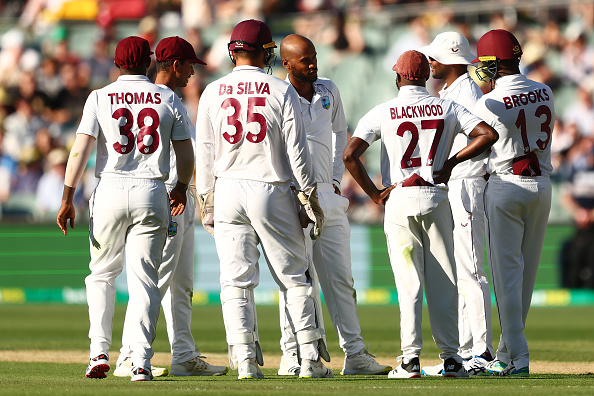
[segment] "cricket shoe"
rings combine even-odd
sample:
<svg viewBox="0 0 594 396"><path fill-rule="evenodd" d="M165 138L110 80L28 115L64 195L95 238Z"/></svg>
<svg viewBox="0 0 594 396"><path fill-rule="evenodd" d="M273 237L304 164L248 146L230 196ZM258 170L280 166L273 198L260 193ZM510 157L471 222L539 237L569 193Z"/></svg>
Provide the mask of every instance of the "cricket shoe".
<svg viewBox="0 0 594 396"><path fill-rule="evenodd" d="M217 376L224 375L228 372L228 368L225 366L217 366L211 365L203 360L201 359L206 357L204 356L198 356L185 362L171 365L171 375L176 376ZM154 367L153 369L153 376L154 374Z"/></svg>
<svg viewBox="0 0 594 396"><path fill-rule="evenodd" d="M150 368L147 367L133 366L132 369L131 381L151 381L153 380L153 376L151 372Z"/></svg>
<svg viewBox="0 0 594 396"><path fill-rule="evenodd" d="M388 373L388 378L399 379L417 378L421 378L419 357L407 358L403 357L405 356L401 356L396 360L401 363L394 369Z"/></svg>
<svg viewBox="0 0 594 396"><path fill-rule="evenodd" d="M316 361L306 359L302 359L302 361L299 376L301 378L334 378L333 371L330 369L325 367L325 366L319 357Z"/></svg>
<svg viewBox="0 0 594 396"><path fill-rule="evenodd" d="M443 376L443 364L444 363L433 366L426 366L422 368L421 373L422 374L426 376Z"/></svg>
<svg viewBox="0 0 594 396"><path fill-rule="evenodd" d="M506 368L498 374L499 376L510 377L528 377L530 376L529 371L529 366L528 366L521 368L516 368L513 363L509 365Z"/></svg>
<svg viewBox="0 0 594 396"><path fill-rule="evenodd" d="M487 371L486 367L489 362L481 356L474 356L473 358L463 363L464 367L470 376L492 376L491 372Z"/></svg>
<svg viewBox="0 0 594 396"><path fill-rule="evenodd" d="M379 364L374 358L375 356L367 352L367 349L362 349L359 353L346 357L345 359L343 368L341 372L342 375L386 375L392 370L391 366Z"/></svg>
<svg viewBox="0 0 594 396"><path fill-rule="evenodd" d="M114 376L119 377L132 377L132 360L130 357L126 357L125 359L117 364L116 368L113 373ZM169 372L167 368L151 366L151 370L153 377L158 377L167 376Z"/></svg>
<svg viewBox="0 0 594 396"><path fill-rule="evenodd" d="M249 358L240 363L238 370L238 379L263 379L264 375L262 371L259 367L257 362L255 358Z"/></svg>
<svg viewBox="0 0 594 396"><path fill-rule="evenodd" d="M505 363L499 360L495 359L495 360L488 362L488 363L485 367L485 369L489 372L494 375L498 375L502 372L507 368L508 364Z"/></svg>
<svg viewBox="0 0 594 396"><path fill-rule="evenodd" d="M110 370L109 357L108 353L104 353L97 356L93 358L90 358L88 367L87 367L85 376L88 378L106 378L107 374L104 374Z"/></svg>
<svg viewBox="0 0 594 396"><path fill-rule="evenodd" d="M465 378L469 377L469 374L464 367L463 363L458 361L453 358L447 358L443 364L443 377L460 378Z"/></svg>
<svg viewBox="0 0 594 396"><path fill-rule="evenodd" d="M297 353L284 353L282 356L279 369L278 371L278 375L285 376L298 376L300 372L300 365L298 361Z"/></svg>

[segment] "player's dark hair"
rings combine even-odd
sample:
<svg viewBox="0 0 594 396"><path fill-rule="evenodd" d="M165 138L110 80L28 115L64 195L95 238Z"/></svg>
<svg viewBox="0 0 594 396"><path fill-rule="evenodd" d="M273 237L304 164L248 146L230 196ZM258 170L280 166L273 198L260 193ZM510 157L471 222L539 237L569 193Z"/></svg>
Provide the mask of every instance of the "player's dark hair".
<svg viewBox="0 0 594 396"><path fill-rule="evenodd" d="M121 74L130 75L146 75L147 70L148 70L147 66L136 66L138 67L128 68L120 67L120 70Z"/></svg>
<svg viewBox="0 0 594 396"><path fill-rule="evenodd" d="M156 64L156 71L159 72L166 72L170 70L175 60L167 60L163 61L157 61Z"/></svg>
<svg viewBox="0 0 594 396"><path fill-rule="evenodd" d="M251 61L255 61L259 58L260 54L263 50L263 49L258 48L258 49L251 51L249 51L241 49L237 49L233 50L233 55L237 58L247 59Z"/></svg>

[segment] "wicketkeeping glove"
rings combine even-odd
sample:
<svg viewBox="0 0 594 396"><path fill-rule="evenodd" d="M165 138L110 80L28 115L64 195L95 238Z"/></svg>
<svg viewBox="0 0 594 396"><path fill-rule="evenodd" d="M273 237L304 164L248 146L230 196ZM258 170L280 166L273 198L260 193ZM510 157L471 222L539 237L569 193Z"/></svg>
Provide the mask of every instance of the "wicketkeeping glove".
<svg viewBox="0 0 594 396"><path fill-rule="evenodd" d="M311 189L309 196L303 191L299 191L297 194L299 201L305 211L306 214L309 219L314 225L310 233L311 239L317 239L321 234L323 226L324 220L324 215L323 211L320 206L317 194L317 185Z"/></svg>
<svg viewBox="0 0 594 396"><path fill-rule="evenodd" d="M204 195L198 195L198 200L200 207L201 211L202 225L210 234L214 236L214 192L210 192Z"/></svg>

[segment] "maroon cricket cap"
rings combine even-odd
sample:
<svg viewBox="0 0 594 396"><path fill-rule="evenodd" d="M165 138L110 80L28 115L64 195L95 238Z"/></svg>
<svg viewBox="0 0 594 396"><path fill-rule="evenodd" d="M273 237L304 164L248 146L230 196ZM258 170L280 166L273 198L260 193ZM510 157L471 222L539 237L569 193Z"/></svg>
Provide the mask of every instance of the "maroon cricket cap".
<svg viewBox="0 0 594 396"><path fill-rule="evenodd" d="M228 47L230 51L241 49L249 51L253 51L257 49L268 48L276 48L275 42L273 41L270 29L264 22L252 19L241 22L235 26L231 35L230 42Z"/></svg>
<svg viewBox="0 0 594 396"><path fill-rule="evenodd" d="M128 69L140 66L146 64L150 59L150 57L153 53L150 48L149 42L141 37L131 36L120 40L116 48L114 62L116 66L123 67Z"/></svg>
<svg viewBox="0 0 594 396"><path fill-rule="evenodd" d="M405 79L413 81L418 80L428 80L430 73L430 67L426 56L419 52L414 50L410 50L405 52L398 58L397 62L391 69L397 73Z"/></svg>
<svg viewBox="0 0 594 396"><path fill-rule="evenodd" d="M156 47L155 54L157 61L178 60L186 60L195 63L206 65L206 63L197 57L193 47L189 42L184 39L177 36L172 37L168 37L161 40Z"/></svg>
<svg viewBox="0 0 594 396"><path fill-rule="evenodd" d="M477 58L472 61L474 63L491 60L519 59L523 53L519 42L513 34L503 29L499 29L495 30L492 30L484 34L479 40L477 44Z"/></svg>

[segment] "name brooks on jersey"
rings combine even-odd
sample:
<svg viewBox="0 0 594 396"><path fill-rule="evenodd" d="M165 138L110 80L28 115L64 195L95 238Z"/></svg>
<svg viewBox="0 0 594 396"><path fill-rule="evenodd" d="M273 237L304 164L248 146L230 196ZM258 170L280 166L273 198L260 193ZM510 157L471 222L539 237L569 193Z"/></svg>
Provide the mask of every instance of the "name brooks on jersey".
<svg viewBox="0 0 594 396"><path fill-rule="evenodd" d="M244 94L270 94L270 89L268 83L264 82L259 83L257 82L239 82L235 88L233 85L220 84L219 91L219 95L230 95L234 93L239 95Z"/></svg>
<svg viewBox="0 0 594 396"><path fill-rule="evenodd" d="M442 106L438 104L439 105L424 105L410 106L396 107L390 108L391 118L394 119L409 118L413 118L433 116L439 116L443 115L443 110Z"/></svg>
<svg viewBox="0 0 594 396"><path fill-rule="evenodd" d="M518 95L514 95L503 97L503 101L507 109L511 109L515 107L520 107L527 104L541 102L550 100L550 97L546 89L537 89L526 93L522 93Z"/></svg>
<svg viewBox="0 0 594 396"><path fill-rule="evenodd" d="M112 105L117 104L117 105L126 103L127 104L161 104L161 93L141 92L123 92L121 93L108 93L109 98L110 97Z"/></svg>

